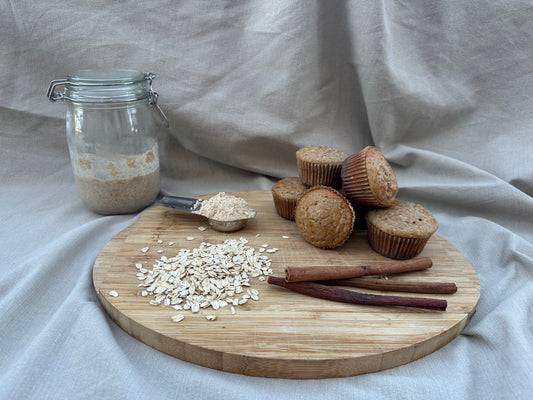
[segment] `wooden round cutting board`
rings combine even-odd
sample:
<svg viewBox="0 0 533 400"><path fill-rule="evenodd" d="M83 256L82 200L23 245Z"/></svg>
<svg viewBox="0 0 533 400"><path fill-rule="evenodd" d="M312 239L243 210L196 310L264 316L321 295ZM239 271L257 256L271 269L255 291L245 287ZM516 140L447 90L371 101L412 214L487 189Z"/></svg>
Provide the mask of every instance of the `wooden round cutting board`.
<svg viewBox="0 0 533 400"><path fill-rule="evenodd" d="M141 263L148 269L163 256L172 257L182 248L197 248L201 242L221 243L228 238L246 238L257 251L263 244L280 250L274 253L263 253L271 258L274 275L282 277L285 266L328 265L366 265L376 262L392 261L370 250L364 231L355 232L347 243L338 249L330 250L319 249L305 242L300 236L294 222L281 218L275 211L270 191L233 192L232 194L246 199L259 214L243 230L231 233L221 233L210 228L202 217L160 207L152 208L142 213L136 222L110 240L97 257L93 270L93 281L99 300L112 319L129 334L150 346L183 360L215 369L254 376L285 378L324 378L350 376L383 370L411 362L437 350L459 335L474 313L480 294L480 284L475 270L466 258L450 243L434 234L420 256L432 257L433 267L426 270L390 276L388 279L451 282L456 283L458 290L454 294L438 295L384 292L356 289L360 292L441 298L448 301L447 311L430 311L400 307L384 307L338 303L309 297L251 278L252 286L259 291L260 299L237 307L234 316L229 307L201 309L199 313L174 310L169 306L149 304L150 297L142 297L135 263ZM172 322L171 317L179 313L186 317L180 322ZM205 315L217 315L217 320L207 321ZM117 291L118 297L111 296L110 291ZM205 231L199 231L198 226L208 227Z"/></svg>

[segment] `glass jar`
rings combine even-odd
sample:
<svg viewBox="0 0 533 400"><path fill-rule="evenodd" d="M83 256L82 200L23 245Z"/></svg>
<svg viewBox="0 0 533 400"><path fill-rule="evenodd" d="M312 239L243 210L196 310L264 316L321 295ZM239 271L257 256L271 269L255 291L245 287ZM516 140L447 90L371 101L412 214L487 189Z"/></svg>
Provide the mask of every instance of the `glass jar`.
<svg viewBox="0 0 533 400"><path fill-rule="evenodd" d="M67 105L66 120L66 130L69 152L78 194L87 207L100 214L122 214L136 212L151 204L160 192L160 164L154 110L158 113L164 125L168 127L168 121L157 104L157 93L151 88L155 74L123 69L111 70L80 70L62 79L51 81L47 95L51 101L65 100ZM64 85L64 92L55 92L56 87Z"/></svg>

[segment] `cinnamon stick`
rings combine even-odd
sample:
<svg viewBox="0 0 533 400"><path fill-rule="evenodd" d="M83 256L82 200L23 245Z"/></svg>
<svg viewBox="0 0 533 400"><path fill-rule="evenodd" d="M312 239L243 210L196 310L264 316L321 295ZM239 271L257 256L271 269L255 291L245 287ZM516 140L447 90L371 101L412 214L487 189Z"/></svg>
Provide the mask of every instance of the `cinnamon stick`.
<svg viewBox="0 0 533 400"><path fill-rule="evenodd" d="M432 260L427 257L421 257L408 260L397 261L358 266L327 266L293 267L287 267L285 270L286 278L286 282L319 281L326 280L354 278L369 275L384 275L426 269L432 267Z"/></svg>
<svg viewBox="0 0 533 400"><path fill-rule="evenodd" d="M355 278L353 279L349 279L329 280L323 281L320 283L365 288L379 290L405 292L435 294L451 294L457 292L457 287L455 283L445 282L426 282L404 281L366 278Z"/></svg>
<svg viewBox="0 0 533 400"><path fill-rule="evenodd" d="M332 287L313 282L299 282L289 283L284 279L279 277L269 276L268 283L275 285L303 294L313 297L340 302L358 304L384 306L401 306L443 311L447 309L447 300L414 297L390 296L361 293L349 290Z"/></svg>

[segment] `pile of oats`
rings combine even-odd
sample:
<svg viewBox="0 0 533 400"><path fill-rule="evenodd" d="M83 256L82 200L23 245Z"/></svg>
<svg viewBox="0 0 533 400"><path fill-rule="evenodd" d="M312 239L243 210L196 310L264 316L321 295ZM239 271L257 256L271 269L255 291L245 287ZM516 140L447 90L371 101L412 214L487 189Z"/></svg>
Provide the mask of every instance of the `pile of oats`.
<svg viewBox="0 0 533 400"><path fill-rule="evenodd" d="M259 301L259 291L251 287L250 278L257 278L263 282L269 274L273 274L270 258L263 253L270 250L277 251L274 247L265 251L265 246L258 251L248 245L248 240L242 237L238 239L228 239L220 244L213 244L202 242L198 248L190 249L181 249L175 257L169 258L164 256L154 264L151 270L146 269L139 263L135 264L138 270L137 277L143 282L138 285L143 288L141 296L151 296L150 304L170 306L176 310L189 310L194 313L210 307L215 310L229 306L231 310L231 314L235 314L235 307L245 304L250 299ZM176 322L183 320L180 315L172 320ZM210 316L209 321L214 319Z"/></svg>

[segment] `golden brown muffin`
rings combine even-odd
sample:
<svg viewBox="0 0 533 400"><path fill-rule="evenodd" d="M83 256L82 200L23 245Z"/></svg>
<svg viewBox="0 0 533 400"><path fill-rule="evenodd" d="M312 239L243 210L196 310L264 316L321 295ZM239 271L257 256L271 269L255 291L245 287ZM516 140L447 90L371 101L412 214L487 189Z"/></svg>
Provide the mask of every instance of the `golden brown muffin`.
<svg viewBox="0 0 533 400"><path fill-rule="evenodd" d="M281 216L287 219L294 220L295 209L298 199L308 188L307 186L302 183L298 177L288 177L277 182L271 189L274 203L277 213Z"/></svg>
<svg viewBox="0 0 533 400"><path fill-rule="evenodd" d="M438 228L438 224L431 212L419 205L411 202L397 200L388 208L374 209L367 212L366 217L368 232L368 240L371 247L377 252L387 257L395 259L409 259L415 257L422 251L430 237Z"/></svg>
<svg viewBox="0 0 533 400"><path fill-rule="evenodd" d="M300 198L297 204L295 212L295 219L297 227L302 237L308 242L317 247L324 248L335 248L340 246L346 242L352 233L355 217L354 211L348 200L338 191L330 187L322 186L316 186L306 191Z"/></svg>
<svg viewBox="0 0 533 400"><path fill-rule="evenodd" d="M300 180L306 185L311 187L321 185L335 187L340 187L341 183L340 175L343 162L348 157L347 153L325 145L311 145L299 149L296 153L296 158Z"/></svg>
<svg viewBox="0 0 533 400"><path fill-rule="evenodd" d="M348 157L344 162L341 171L341 177L344 190L348 198L362 205L377 207L389 207L393 202L398 191L398 187L396 177L392 169L386 159L378 149L372 146L368 146L359 152Z"/></svg>

